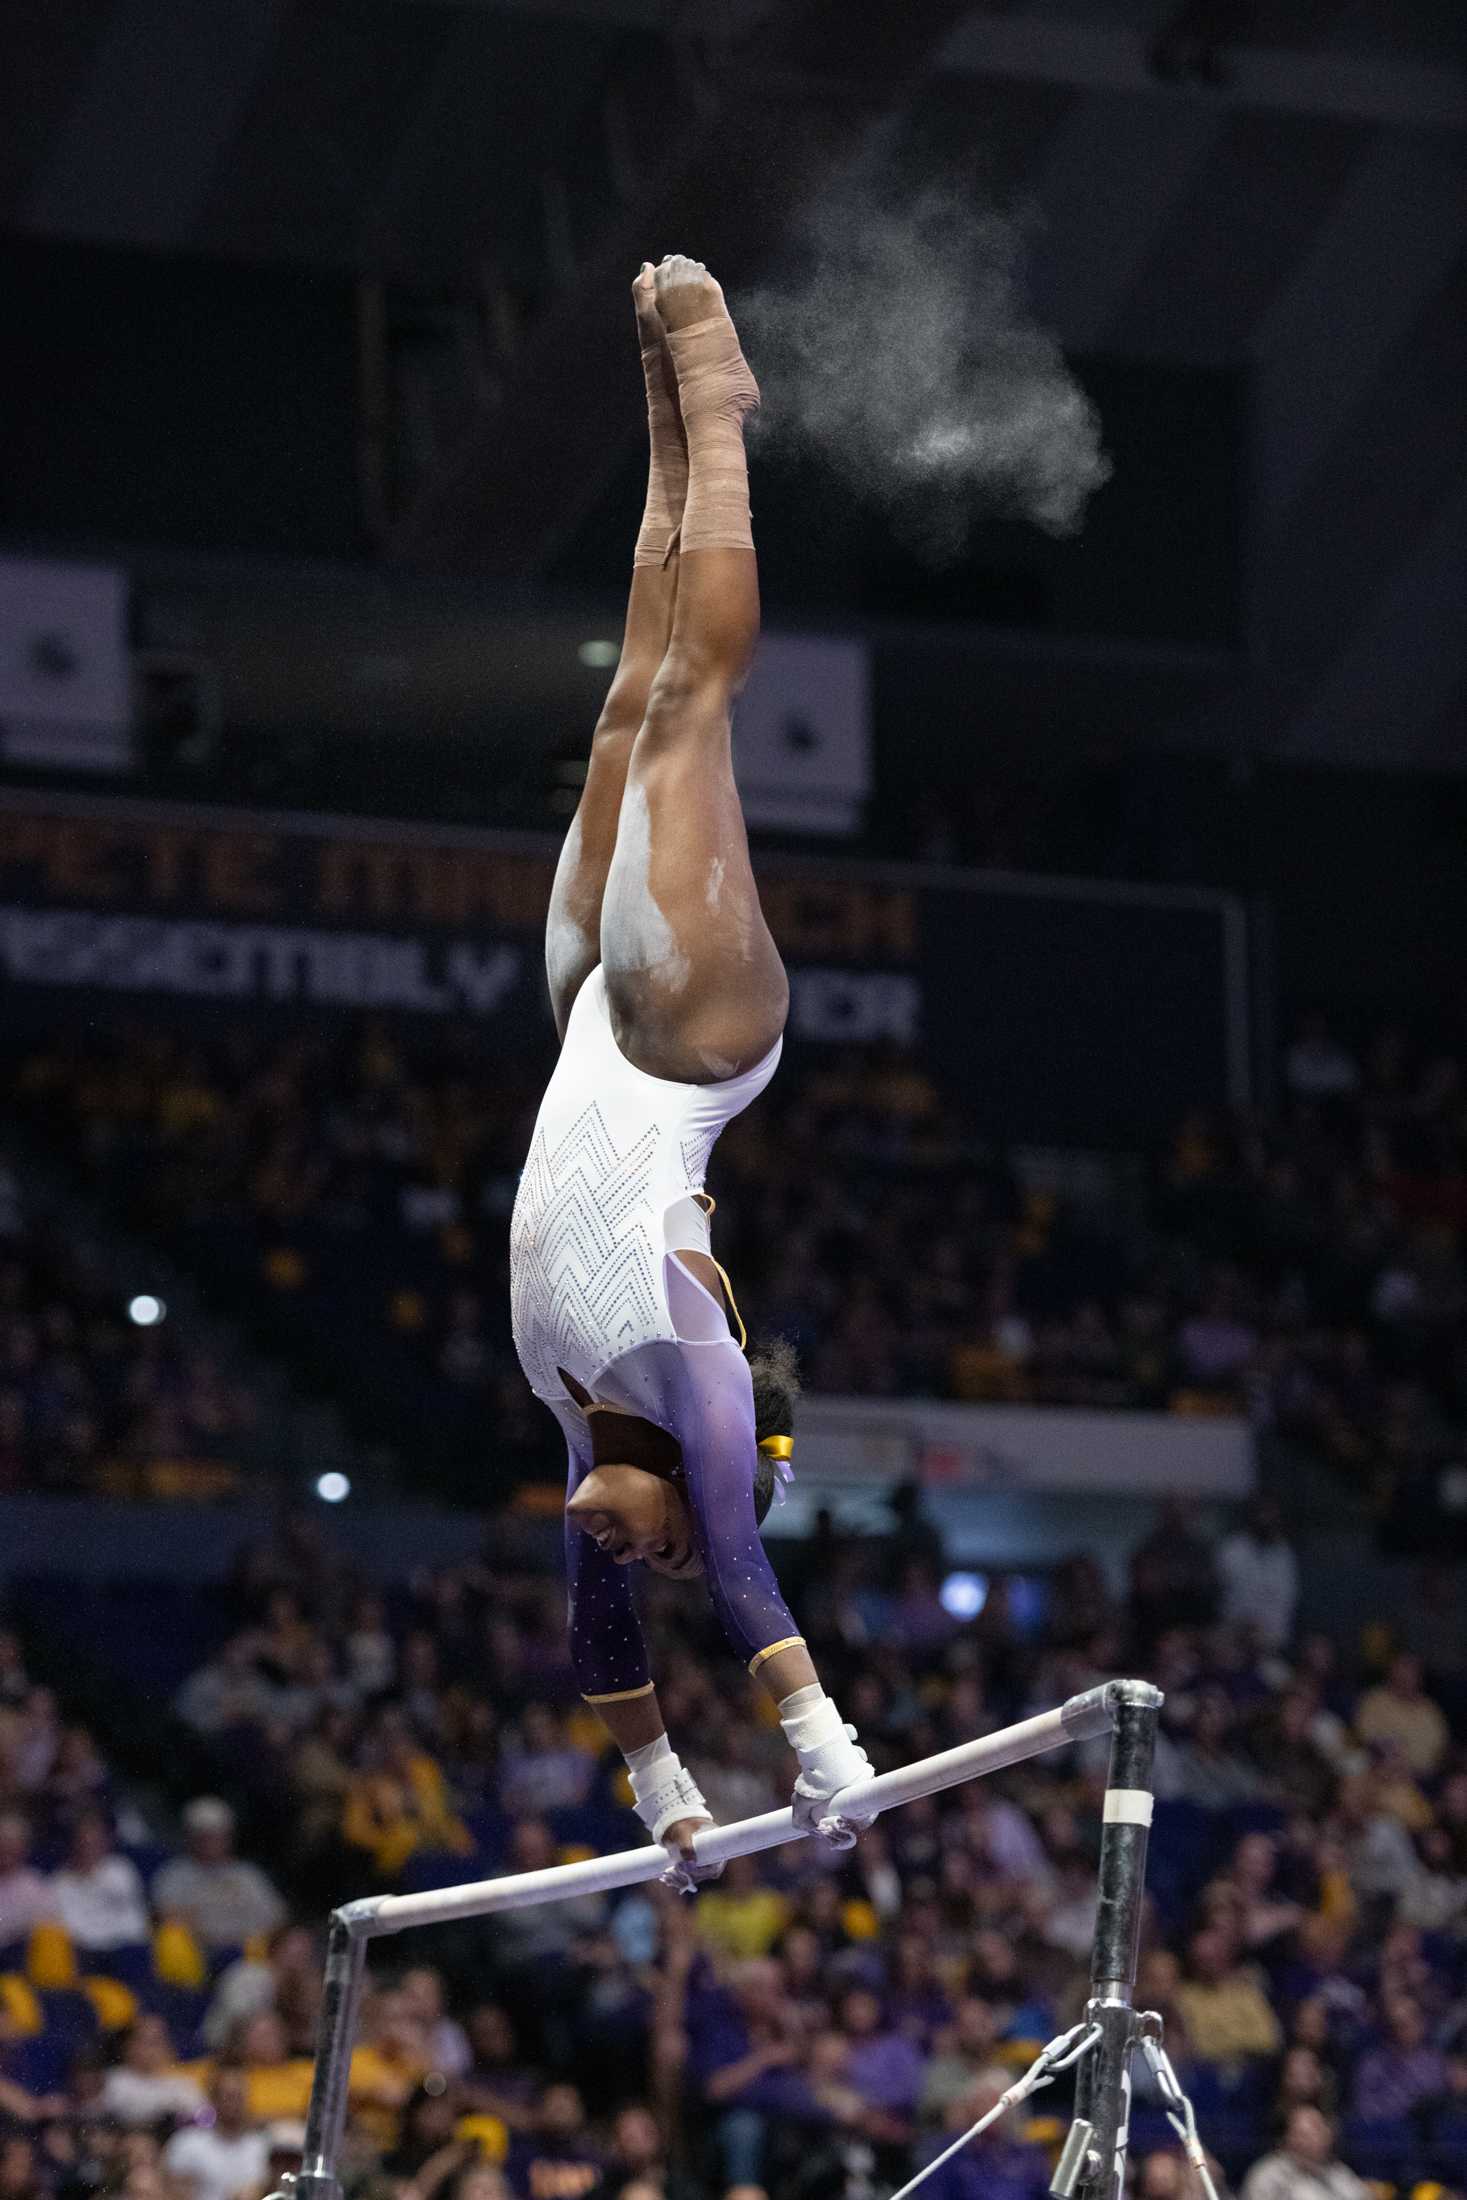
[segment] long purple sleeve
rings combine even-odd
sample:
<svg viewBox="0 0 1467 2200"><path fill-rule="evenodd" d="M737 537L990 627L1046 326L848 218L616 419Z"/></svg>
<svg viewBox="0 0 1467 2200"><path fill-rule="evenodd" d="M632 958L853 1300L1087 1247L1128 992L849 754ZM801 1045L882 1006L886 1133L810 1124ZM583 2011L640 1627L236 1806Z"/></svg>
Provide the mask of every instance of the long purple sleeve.
<svg viewBox="0 0 1467 2200"><path fill-rule="evenodd" d="M783 1597L761 1538L754 1503L754 1481L758 1458L751 1379L743 1353L733 1342L682 1349L682 1375L688 1403L678 1420L688 1498L710 1598L729 1644L746 1664L756 1664L764 1653L802 1639Z"/></svg>
<svg viewBox="0 0 1467 2200"><path fill-rule="evenodd" d="M570 1658L582 1696L592 1701L647 1692L652 1682L628 1567L620 1566L567 1517L564 1524ZM569 1408L556 1411L568 1440L568 1496L594 1463L583 1419Z"/></svg>
<svg viewBox="0 0 1467 2200"><path fill-rule="evenodd" d="M653 1685L632 1590L631 1568L619 1565L588 1536L567 1520L565 1538L568 1591L569 1641L572 1664L581 1693L591 1701L643 1693Z"/></svg>

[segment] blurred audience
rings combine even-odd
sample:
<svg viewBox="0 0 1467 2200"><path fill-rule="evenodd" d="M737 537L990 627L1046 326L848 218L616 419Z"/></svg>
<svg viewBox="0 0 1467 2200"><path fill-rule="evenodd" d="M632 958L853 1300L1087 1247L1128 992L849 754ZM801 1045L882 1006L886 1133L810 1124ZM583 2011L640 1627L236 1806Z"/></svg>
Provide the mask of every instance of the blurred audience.
<svg viewBox="0 0 1467 2200"><path fill-rule="evenodd" d="M533 2200L550 2192L604 2200L725 2200L733 2193L824 2200L888 2191L990 2108L1040 2045L1084 2008L1104 1747L1083 1746L890 1816L846 1858L793 1849L740 1860L690 1903L653 1888L506 1914L494 1930L450 1928L431 1950L391 1946L375 1968L351 2071L353 2200ZM256 2200L299 2146L322 1978L314 1902L298 1923L280 1886L417 1886L493 1870L523 1870L634 1838L620 1763L575 1695L560 1639L560 1584L490 1531L497 1563L472 1562L381 1593L360 1589L316 1529L290 1521L236 1566L225 1634L177 1699L225 1794L197 1796L181 1814L183 1851L139 1869L107 1808L34 1787L32 1810L0 1819L0 1901L8 1900L17 1978L58 1933L118 1999L84 2036L0 2024L0 2128L40 2148L45 2200L122 2190L142 2165L170 2200ZM936 1631L885 1630L920 1557L909 1505L883 1538L824 1531L829 1593L814 1603L816 1653L855 1706L877 1765L899 1763L1133 1662L1166 1687L1140 1997L1163 2013L1171 2053L1223 2168L1253 2200L1302 2200L1467 2173L1467 1902L1467 1749L1413 1652L1373 1632L1361 1663L1317 1636L1265 1639L1267 1604L1189 1606L1179 1585L1226 1578L1217 1548L1191 1526L1173 1565L1160 1546L1174 1512L1138 1543L1122 1603L1077 1562L1048 1630L1020 1627L1001 1592L978 1619ZM675 1584L647 1583L646 1617L671 1719L736 1807L768 1808L788 1778L782 1747L745 1685L708 1651L702 1608ZM1011 2111L931 2179L947 2200L1043 2200L1065 2112L1057 2094L1053 2121ZM1154 2087L1142 2071L1133 2108L1134 2190L1157 2200L1189 2190ZM37 1695L20 1642L0 1634L0 1696L23 1710ZM235 1848L238 1823L277 1828L265 1864ZM1268 1554L1277 1524L1256 1507L1239 1532ZM27 1733L66 1719L66 1705L43 1702ZM278 1810L290 1792L310 1794L309 1815Z"/></svg>
<svg viewBox="0 0 1467 2200"><path fill-rule="evenodd" d="M0 1154L0 1493L20 1486L61 1492L91 1486L136 1487L139 1477L222 1476L246 1456L257 1410L250 1394L174 1324L131 1322L93 1250L64 1225L29 1211L21 1173Z"/></svg>
<svg viewBox="0 0 1467 2200"><path fill-rule="evenodd" d="M690 1903L655 1888L508 1913L491 1936L467 1925L429 1949L390 1948L375 1970L351 2073L353 2185L368 2200L555 2193L690 2200L777 2193L812 2200L890 2190L974 2121L1085 2003L1104 1746L1083 1745L885 1819L847 1858L791 1849L740 1860ZM1353 1656L1315 1635L1266 1641L1264 1615L1179 1618L1175 1583L1224 1576L1217 1549L1193 1527L1174 1568L1143 1535L1121 1604L1078 1563L1048 1630L1020 1626L1000 1593L978 1619L936 1633L887 1631L879 1617L918 1559L900 1507L888 1537L825 1534L830 1594L816 1602L816 1651L850 1699L878 1766L906 1761L1122 1665L1153 1673L1166 1687L1140 1997L1164 2015L1170 2052L1223 2168L1252 2200L1461 2180L1467 2172L1467 1902L1467 1748L1414 1654L1374 1629ZM128 1975L136 2008L97 2042L38 2068L23 2037L0 2033L0 2125L84 2151L97 2130L164 2142L149 2172L215 2200L258 2194L305 2114L321 1979L318 1935L292 1918L279 1884L421 1886L478 1872L521 1871L633 1838L620 1762L575 1696L559 1636L560 1585L491 1531L497 1565L471 1562L381 1594L356 1587L318 1535L290 1523L237 1567L227 1634L178 1697L230 1796L198 1796L182 1815L184 1852L130 1878L108 1814L40 1796L35 1818L7 1818L4 1884L33 1934L69 1931L82 1968ZM709 1652L701 1607L673 1584L647 1583L646 1618L671 1717L735 1804L764 1808L784 1790L784 1748L743 1683ZM951 2200L1045 2194L1065 2107L1010 2112L931 2180ZM1153 2082L1136 2074L1134 2189L1157 2200L1189 2190ZM191 1987L169 1983L158 1954L178 1930L199 1950ZM7 1696L24 1706L36 1693L19 1644L0 1641ZM268 1873L233 1845L241 1813L275 1834ZM116 1946L86 1936L109 1876L117 1880ZM1268 1552L1276 1523L1256 1508L1239 1531ZM278 1815L278 1797L306 1786L310 1819ZM879 1650L865 1649L855 1613L877 1618Z"/></svg>
<svg viewBox="0 0 1467 2200"><path fill-rule="evenodd" d="M1278 2150L1263 2157L1249 2172L1242 2187L1242 2200L1368 2200L1370 2186L1335 2156L1335 2131L1328 2117L1315 2106L1302 2105L1290 2111Z"/></svg>
<svg viewBox="0 0 1467 2200"><path fill-rule="evenodd" d="M99 1811L87 1811L75 1820L65 1864L50 1877L49 1887L55 1916L64 1927L79 1955L95 1960L94 1968L106 1969L105 1958L119 1950L145 1947L151 1938L152 1923L141 1875L130 1858L116 1850L109 1820Z"/></svg>
<svg viewBox="0 0 1467 2200"><path fill-rule="evenodd" d="M714 1161L722 1246L753 1328L791 1335L815 1391L1248 1414L1263 1437L1313 1453L1366 1504L1418 1521L1460 1448L1467 1415L1467 1363L1459 1346L1467 1285L1459 1251L1467 1145L1462 1061L1389 1033L1354 1051L1312 1016L1286 1055L1286 1110L1274 1121L1193 1112L1148 1167L1141 1212L1121 1175L1092 1172L1084 1199L985 1143L980 1123L912 1058L880 1049L792 1064L760 1105L728 1129ZM450 1491L476 1486L486 1425L507 1472L554 1472L552 1433L519 1378L507 1335L506 1220L539 1089L539 1065L476 1053L469 1034L407 1040L376 1024L331 1035L90 1030L13 1065L11 1093L35 1129L81 1155L95 1187L269 1333L305 1377L333 1389L367 1441L391 1439ZM129 1333L86 1279L56 1280L22 1227L0 1261L0 1481L73 1479L87 1460L168 1441L207 1459L238 1446L249 1403L157 1330ZM1161 1625L1178 1579L1275 1645L1288 1637L1296 1588L1276 1520L1262 1508L1201 1577L1183 1550L1149 1553ZM1424 1647L1467 1665L1445 1605L1423 1610Z"/></svg>
<svg viewBox="0 0 1467 2200"><path fill-rule="evenodd" d="M320 1914L339 1894L524 1870L636 1839L621 1762L577 1696L565 1656L562 1581L495 1520L480 1558L383 1588L360 1581L320 1527L293 1520L246 1554L199 1620L171 1734L199 1787L178 1821L43 1681L15 1632L0 1629L0 2200L255 2200L298 2160L321 1984ZM910 1760L1128 1669L1165 1688L1141 1982L1221 2170L1247 2200L1333 2200L1467 2188L1467 1779L1461 1565L1439 1537L1409 1616L1348 1643L1300 1633L1301 1563L1277 1506L1262 1497L1221 1541L1173 1504L1137 1544L1121 1596L1085 1553L1060 1570L1039 1618L997 1580L974 1620L942 1608L942 1541L908 1491L883 1535L849 1536L828 1519L797 1549L812 1649L880 1768ZM525 1910L378 1951L351 2073L350 2200L877 2200L969 2126L1085 2004L1105 1752L1089 1743L890 1815L844 1857L802 1846L741 1860L688 1903L656 1887ZM1455 1454L1467 1391L1457 1245L1465 1124L1450 1064L1341 1042L1316 1021L1288 1057L1289 1115L1275 1126L1192 1118L1151 1166L1143 1201L1067 1199L1007 1165L910 1062L878 1056L795 1075L728 1134L716 1179L731 1266L756 1317L796 1337L817 1388L1250 1413L1378 1506L1428 1495ZM232 1261L250 1293L266 1287L283 1348L367 1369L363 1397L400 1393L451 1463L492 1424L507 1459L535 1472L545 1450L501 1331L503 1224L533 1094L465 1059L422 1060L375 1029L347 1041L174 1040L33 1057L16 1092L82 1140L96 1179L201 1273ZM226 1450L250 1412L220 1421L185 1347L136 1336L40 1238L17 1185L0 1199L0 1473L60 1488L165 1418ZM709 1637L701 1601L649 1579L644 1614L669 1722L724 1817L770 1809L789 1791L784 1744ZM1042 2200L1071 2097L1060 2090L1000 2119L930 2183L946 2200ZM1153 2082L1137 2072L1131 2189L1150 2200L1193 2192ZM124 1635L115 1644L117 1690L154 1687Z"/></svg>
<svg viewBox="0 0 1467 2200"><path fill-rule="evenodd" d="M218 1797L199 1797L189 1804L183 1822L188 1852L167 1864L154 1882L153 1899L161 1915L184 1921L206 1951L225 1947L238 1948L259 1935L268 1934L284 1920L285 1902L260 1867L234 1855L234 1811Z"/></svg>

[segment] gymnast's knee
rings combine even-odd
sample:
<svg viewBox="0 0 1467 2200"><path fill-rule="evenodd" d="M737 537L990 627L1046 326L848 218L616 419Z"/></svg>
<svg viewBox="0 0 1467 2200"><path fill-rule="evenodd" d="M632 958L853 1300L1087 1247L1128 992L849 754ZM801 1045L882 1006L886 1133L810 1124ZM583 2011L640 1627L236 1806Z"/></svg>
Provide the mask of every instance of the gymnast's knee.
<svg viewBox="0 0 1467 2200"><path fill-rule="evenodd" d="M729 712L740 682L736 665L720 652L697 645L678 643L669 648L649 691L639 743L644 758L647 749L675 748L711 728L726 728Z"/></svg>

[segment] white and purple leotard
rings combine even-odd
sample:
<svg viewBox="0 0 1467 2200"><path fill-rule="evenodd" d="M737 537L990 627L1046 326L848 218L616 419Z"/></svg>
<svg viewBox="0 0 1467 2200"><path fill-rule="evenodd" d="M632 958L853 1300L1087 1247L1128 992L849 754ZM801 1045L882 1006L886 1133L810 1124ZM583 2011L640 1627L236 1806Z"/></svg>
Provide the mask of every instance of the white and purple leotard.
<svg viewBox="0 0 1467 2200"><path fill-rule="evenodd" d="M517 1354L534 1392L555 1411L567 1438L571 1490L593 1465L589 1424L562 1379L568 1375L592 1401L632 1412L671 1434L682 1449L683 1482L710 1597L730 1643L752 1669L799 1637L760 1540L753 1497L757 1453L752 1386L747 1362L718 1302L676 1255L710 1249L703 1185L709 1156L720 1131L764 1089L778 1064L780 1045L744 1075L716 1084L684 1085L651 1076L630 1063L615 1042L602 970L595 969L576 995L560 1056L539 1111L510 1226L512 1319ZM642 1693L651 1683L628 1572L568 1522L566 1540L572 1658L582 1691L592 1701Z"/></svg>

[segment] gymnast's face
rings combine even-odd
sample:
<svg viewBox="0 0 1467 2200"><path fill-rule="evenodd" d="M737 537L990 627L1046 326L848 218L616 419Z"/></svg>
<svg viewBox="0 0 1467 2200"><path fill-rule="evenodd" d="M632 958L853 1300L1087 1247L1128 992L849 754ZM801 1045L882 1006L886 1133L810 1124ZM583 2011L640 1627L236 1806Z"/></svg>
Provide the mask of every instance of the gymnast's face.
<svg viewBox="0 0 1467 2200"><path fill-rule="evenodd" d="M581 1482L567 1504L567 1517L620 1565L643 1561L656 1571L673 1578L694 1578L704 1571L694 1541L690 1514L677 1484L636 1466L611 1464L595 1467Z"/></svg>

